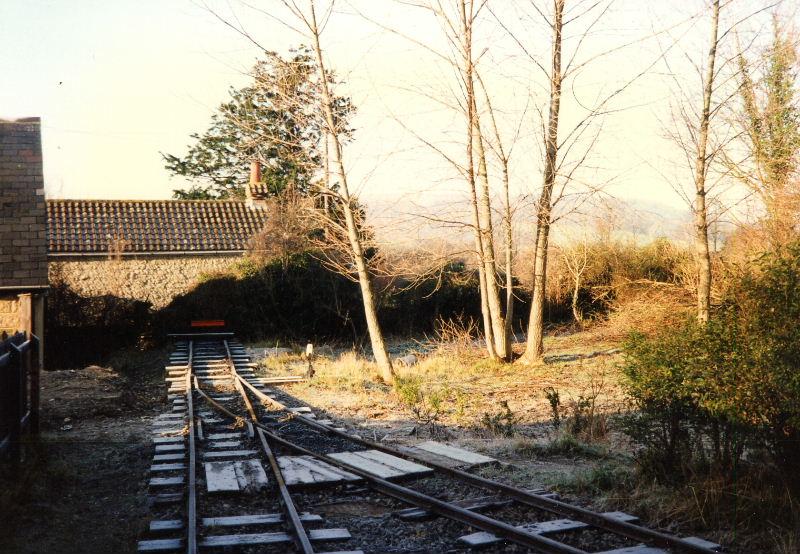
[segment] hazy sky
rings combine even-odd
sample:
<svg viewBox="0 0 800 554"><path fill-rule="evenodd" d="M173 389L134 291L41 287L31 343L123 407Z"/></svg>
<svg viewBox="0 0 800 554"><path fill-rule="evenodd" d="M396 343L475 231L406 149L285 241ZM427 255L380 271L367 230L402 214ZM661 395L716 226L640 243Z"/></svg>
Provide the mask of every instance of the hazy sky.
<svg viewBox="0 0 800 554"><path fill-rule="evenodd" d="M227 87L246 84L246 72L258 55L258 48L218 21L198 0L4 0L0 1L0 117L42 116L46 191L51 198L168 198L183 182L168 175L158 152L183 154L191 132L204 131L214 108L227 97ZM352 12L353 5L374 20L444 52L440 25L425 13L389 0L354 0L349 4L342 0L322 38L331 64L346 84L342 91L351 95L358 109L356 142L347 150L347 162L365 200L380 205L409 202L440 204L465 193L448 162L421 145L414 133L458 156L463 133L463 120L447 106L456 80L447 65L430 52ZM607 190L616 197L678 207L684 205L665 179L676 156L663 136L663 123L669 116L670 90L676 83L658 63L609 105L618 112L605 117L598 145L580 175L583 181L595 184L612 181ZM693 0L674 2L619 0L584 42L578 61L668 27L671 33L637 43L589 64L564 99L564 130L582 115L571 94L590 105L645 69L675 37L683 50L703 42L707 34L705 20L678 25L703 5ZM502 130L508 138L522 119L521 136L512 158L514 190L519 194L535 194L540 181L539 121L536 110L545 106L546 88L540 73L494 19L488 15L477 40L476 51L491 49L480 63L500 115ZM263 46L283 53L303 40L251 8L233 1L210 3L224 18L236 17ZM532 55L545 64L549 53L547 29L525 10L526 0L494 0L496 17L516 33ZM682 83L693 86L696 75L676 62ZM250 3L271 11L277 2L254 0ZM577 44L579 28L567 33L568 44Z"/></svg>

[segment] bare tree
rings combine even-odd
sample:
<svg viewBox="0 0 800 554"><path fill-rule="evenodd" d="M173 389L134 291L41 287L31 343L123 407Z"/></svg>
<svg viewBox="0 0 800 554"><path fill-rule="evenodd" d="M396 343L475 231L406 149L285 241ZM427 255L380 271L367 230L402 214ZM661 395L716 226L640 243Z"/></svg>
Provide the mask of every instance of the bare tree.
<svg viewBox="0 0 800 554"><path fill-rule="evenodd" d="M475 73L483 91L486 109L492 128L494 140L488 142L497 159L500 166L503 197L503 210L502 214L504 255L505 297L505 314L506 356L508 360L513 355L511 351L513 332L512 326L513 322L515 293L514 288L514 254L513 221L514 209L511 202L510 171L510 163L513 150L520 133L522 118L508 147L504 146L504 142L499 129L496 115L490 95L480 73Z"/></svg>
<svg viewBox="0 0 800 554"><path fill-rule="evenodd" d="M664 57L662 53L628 78L612 87L609 93L599 93L594 102L584 102L577 94L576 79L589 65L639 43L652 39L666 31L658 31L585 56L581 54L588 38L595 34L597 27L613 6L613 1L570 2L568 13L566 0L549 0L551 8L549 13L535 0L528 0L536 19L543 20L550 33L550 56L548 62L540 62L532 49L525 46L521 37L493 11L495 18L509 33L521 50L546 78L548 93L545 109L540 110L543 158L542 183L536 208L532 296L532 302L528 328L526 349L520 361L527 364L538 363L543 358L544 317L547 288L547 271L551 228L560 219L572 213L579 213L602 192L605 183L580 178L580 171L585 168L602 132L602 124L606 115L626 109L611 104L635 82L649 72ZM561 113L564 89L570 91L573 98L573 107L582 112L575 123L571 121L563 131ZM563 32L568 25L574 30L568 35ZM573 45L565 54L565 41Z"/></svg>
<svg viewBox="0 0 800 554"><path fill-rule="evenodd" d="M497 153L503 167L503 183L507 190L509 177L510 151L503 150L494 114L489 105L489 94L484 85L483 90L487 105L479 101L477 85L481 80L473 50L475 26L488 0L410 0L402 3L426 10L434 15L440 23L451 52L443 54L428 45L409 38L399 31L370 20L388 31L401 35L429 51L452 68L458 79L458 90L454 105L440 98L433 100L460 112L465 118L464 162L460 162L441 148L398 122L425 144L444 157L467 183L470 203L470 227L473 235L476 263L479 279L482 318L487 351L491 359L511 360L511 315L513 311L513 274L511 265L513 261L510 220L511 215L510 200L506 189L506 213L503 218L505 253L506 284L507 290L505 310L501 299L494 231L491 186L487 148ZM481 118L484 107L491 115L495 138L494 142L487 140ZM453 221L442 222L453 225Z"/></svg>
<svg viewBox="0 0 800 554"><path fill-rule="evenodd" d="M334 196L343 213L353 259L358 277L373 354L384 381L390 384L394 379L392 365L377 315L372 279L362 244L356 217L356 201L351 195L343 159L343 150L340 130L337 125L333 98L325 69L326 65L320 41L321 32L313 0L309 0L309 11L308 16L298 8L294 2L285 4L302 20L309 32L313 41L313 49L316 54L322 97L321 108L324 118L325 126L331 145L330 152L333 171L337 178L339 187Z"/></svg>
<svg viewBox="0 0 800 554"><path fill-rule="evenodd" d="M324 141L324 176L316 184L318 193L322 199L322 206L314 209L311 215L325 225L330 237L340 238L339 245L344 245L348 259L337 266L348 276L352 275L359 283L367 326L373 354L383 380L391 384L394 379L393 369L377 314L375 289L364 242L365 236L364 213L350 186L344 160L344 145L349 134L346 123L341 116L341 99L333 93L334 81L327 65L321 42L321 36L333 11L335 0L330 1L318 17L315 0L307 0L304 8L296 0L275 0L275 4L283 7L291 16L290 20L280 17L271 11L253 7L269 18L300 34L310 42L317 71L316 90L302 99L283 97L283 101L291 103L302 101L312 104L304 106L304 114L313 119ZM241 25L237 20L235 24L211 12L224 23L244 36L261 49L267 51ZM263 140L287 140L267 135L263 136ZM281 86L274 93L281 99Z"/></svg>
<svg viewBox="0 0 800 554"><path fill-rule="evenodd" d="M550 86L549 107L547 125L544 136L545 154L542 189L537 207L537 215L535 239L535 251L532 305L529 322L526 351L523 357L525 361L530 362L541 360L543 354L544 316L548 248L550 228L552 221L552 210L553 192L556 180L559 139L558 135L563 76L562 71L562 40L564 5L566 0L554 0L553 5Z"/></svg>
<svg viewBox="0 0 800 554"><path fill-rule="evenodd" d="M467 151L468 169L475 168L469 171L474 210L477 216L475 221L479 262L483 265L483 273L485 284L485 300L494 347L494 351L497 357L508 360L511 356L511 345L507 326L502 312L497 275L489 179L484 136L482 130L475 86L477 79L475 64L473 57L473 29L479 12L485 4L485 0L477 4L472 0L459 0L459 7L463 60L462 71L466 97L468 130ZM446 17L440 5L438 12Z"/></svg>
<svg viewBox="0 0 800 554"><path fill-rule="evenodd" d="M582 240L574 241L570 244L563 245L558 248L562 262L572 279L571 290L572 288L571 303L572 312L576 323L583 324L584 320L583 314L579 305L579 296L583 278L589 265L589 245L587 237L584 236Z"/></svg>
<svg viewBox="0 0 800 554"><path fill-rule="evenodd" d="M753 11L738 13L732 10L732 3L713 0L694 20L701 21L704 15L709 17L708 49L702 61L695 62L691 52L683 51L683 58L693 65L700 79L700 109L692 109L698 98L688 92L685 83L678 77L681 73L668 65L668 70L673 76L681 99L677 108L673 110L673 130L668 134L677 144L691 173L692 190L691 196L684 194L680 186L675 187L691 207L693 219L692 231L696 264L696 319L702 323L707 322L710 316L713 280L711 239L718 230L720 217L731 213L737 202L726 202L726 196L733 188L732 179L743 166L735 167L731 152L742 133L720 116L734 104L734 100L742 94L742 87L735 83L743 74L740 66L743 60L741 48L732 53L723 51L724 38L736 31L737 27L760 13L771 8L774 4L749 5L739 4L742 8Z"/></svg>
<svg viewBox="0 0 800 554"><path fill-rule="evenodd" d="M708 240L708 216L706 198L706 179L708 164L708 140L712 94L714 90L715 68L718 39L719 23L720 1L714 0L712 7L710 47L707 57L705 74L703 80L703 97L698 136L694 178L695 187L694 218L694 241L697 260L698 279L697 292L697 320L704 323L709 320L711 291L711 258Z"/></svg>

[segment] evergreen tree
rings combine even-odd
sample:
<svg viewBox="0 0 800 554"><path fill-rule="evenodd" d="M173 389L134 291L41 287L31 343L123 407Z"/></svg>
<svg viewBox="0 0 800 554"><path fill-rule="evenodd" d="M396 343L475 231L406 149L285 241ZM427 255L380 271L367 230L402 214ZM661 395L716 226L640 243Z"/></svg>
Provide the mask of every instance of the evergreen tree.
<svg viewBox="0 0 800 554"><path fill-rule="evenodd" d="M180 199L227 199L244 197L252 159L260 161L262 169L262 180L270 194L277 195L289 190L308 195L311 182L323 162L325 138L319 124L319 117L312 112L319 90L316 64L308 49L301 46L287 59L268 51L265 59L256 63L251 73L252 83L240 89L230 88L230 100L222 104L212 116L209 128L202 134L195 133L191 135L195 142L183 157L162 153L166 169L171 173L189 178L194 183L187 189L173 190L173 197ZM354 112L349 98L337 97L335 101L338 120L348 137L347 119Z"/></svg>

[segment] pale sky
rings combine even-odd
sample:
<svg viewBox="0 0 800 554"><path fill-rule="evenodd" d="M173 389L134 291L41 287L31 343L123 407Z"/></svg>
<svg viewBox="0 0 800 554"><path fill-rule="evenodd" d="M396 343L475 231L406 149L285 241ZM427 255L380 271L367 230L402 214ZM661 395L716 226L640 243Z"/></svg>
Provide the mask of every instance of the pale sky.
<svg viewBox="0 0 800 554"><path fill-rule="evenodd" d="M227 98L228 86L242 86L259 49L214 18L199 0L4 0L0 1L0 117L41 116L42 124L46 191L50 198L170 198L172 189L186 184L165 171L159 152L183 155L191 132L203 132L215 107ZM425 49L353 13L353 5L374 20L440 50L443 46L441 27L430 15L391 0L341 0L322 38L330 64L346 82L339 92L351 95L358 110L355 141L345 152L352 177L364 199L374 205L440 204L466 194L448 163L419 142L413 132L458 157L463 139L463 118L428 97L435 96L450 102L446 91L455 88L455 77L446 65ZM609 106L620 111L605 117L601 136L580 177L593 183L611 181L606 190L617 198L676 208L685 206L663 175L676 175L674 146L663 137L675 80L666 75L666 65L659 63L637 80ZM697 78L679 53L706 42L707 19L681 24L703 4L694 0L676 2L619 0L584 41L579 60L666 28L672 29L655 40L644 40L589 64L573 88L583 102L591 104L645 69L671 41L679 37L672 66L682 84L696 87ZM536 195L540 180L540 133L535 109L545 107L546 91L541 74L493 18L487 15L476 42L476 53L488 46L490 52L480 63L507 137L522 117L521 135L512 160L513 186L518 195ZM225 18L236 16L263 47L282 52L303 41L295 34L243 4L234 0L209 2ZM534 17L526 20L526 0L496 0L491 4L499 19L518 35L529 52L547 65L549 33ZM567 130L579 115L570 91L565 97L562 129ZM252 0L252 4L271 11L278 2ZM576 44L579 28L567 33L568 44Z"/></svg>

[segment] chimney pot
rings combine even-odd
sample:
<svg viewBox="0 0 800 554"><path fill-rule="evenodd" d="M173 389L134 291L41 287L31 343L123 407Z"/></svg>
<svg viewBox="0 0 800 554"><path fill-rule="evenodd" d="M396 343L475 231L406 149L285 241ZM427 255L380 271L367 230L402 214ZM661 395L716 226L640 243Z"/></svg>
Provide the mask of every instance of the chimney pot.
<svg viewBox="0 0 800 554"><path fill-rule="evenodd" d="M255 205L257 195L254 195L254 187L257 192L257 186L260 184L262 177L260 161L256 160L251 160L250 171L250 176L248 185L246 188L246 197L247 205L251 207Z"/></svg>
<svg viewBox="0 0 800 554"><path fill-rule="evenodd" d="M260 161L256 160L251 160L250 177L250 185L254 185L260 183L262 178Z"/></svg>

